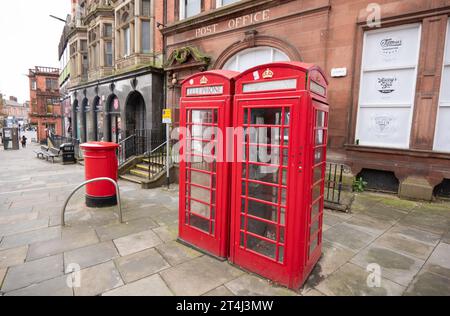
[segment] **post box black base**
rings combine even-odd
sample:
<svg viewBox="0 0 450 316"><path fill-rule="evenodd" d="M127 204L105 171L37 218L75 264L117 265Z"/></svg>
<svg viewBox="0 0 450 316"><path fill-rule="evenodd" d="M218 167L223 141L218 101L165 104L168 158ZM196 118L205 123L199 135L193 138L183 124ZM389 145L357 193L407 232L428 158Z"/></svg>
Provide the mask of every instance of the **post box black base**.
<svg viewBox="0 0 450 316"><path fill-rule="evenodd" d="M86 195L86 203L87 207L92 208L100 208L116 206L118 202L117 201L117 196L107 197L94 197Z"/></svg>

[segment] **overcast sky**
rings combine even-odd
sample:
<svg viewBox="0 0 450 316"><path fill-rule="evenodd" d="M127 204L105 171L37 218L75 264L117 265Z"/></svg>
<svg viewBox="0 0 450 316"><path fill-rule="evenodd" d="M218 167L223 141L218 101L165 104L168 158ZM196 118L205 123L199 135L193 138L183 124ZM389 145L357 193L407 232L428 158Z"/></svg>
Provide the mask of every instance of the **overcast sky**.
<svg viewBox="0 0 450 316"><path fill-rule="evenodd" d="M58 53L58 46L64 23L50 18L48 14L51 14L65 19L70 12L70 0L13 0L11 1L2 1L0 12L0 92L7 96L14 95L22 102L29 100L29 89L28 78L24 75L28 74L28 69L38 66L50 66L59 68Z"/></svg>

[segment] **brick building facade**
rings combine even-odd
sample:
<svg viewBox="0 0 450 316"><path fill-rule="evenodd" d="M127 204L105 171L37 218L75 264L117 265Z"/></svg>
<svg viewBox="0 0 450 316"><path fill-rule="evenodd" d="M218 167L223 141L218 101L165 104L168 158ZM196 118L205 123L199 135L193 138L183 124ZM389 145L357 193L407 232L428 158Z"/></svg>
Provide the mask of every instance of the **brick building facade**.
<svg viewBox="0 0 450 316"><path fill-rule="evenodd" d="M258 64L276 61L303 61L320 65L329 77L331 110L329 142L330 146L329 160L347 164L355 175L362 175L386 190L397 190L405 197L431 198L434 189L450 178L450 126L444 122L450 119L448 90L444 87L450 83L450 45L446 45L449 34L450 1L398 0L380 0L375 4L368 0L240 0L167 0L163 32L167 57L164 67L167 74L167 104L177 109L180 96L180 83L188 76L199 71L214 69L244 70Z"/></svg>
<svg viewBox="0 0 450 316"><path fill-rule="evenodd" d="M62 115L61 111L59 87L58 81L59 75L59 69L47 67L37 67L29 70L30 98L30 110L29 114L30 120L30 124L37 127L37 137L38 141L45 141L49 132L61 135L62 131Z"/></svg>

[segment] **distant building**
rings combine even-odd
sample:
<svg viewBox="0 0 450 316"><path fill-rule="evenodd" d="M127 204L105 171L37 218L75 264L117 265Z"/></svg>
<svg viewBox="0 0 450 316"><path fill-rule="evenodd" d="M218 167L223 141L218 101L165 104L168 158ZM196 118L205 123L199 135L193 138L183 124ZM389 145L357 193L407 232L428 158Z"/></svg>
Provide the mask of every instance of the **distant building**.
<svg viewBox="0 0 450 316"><path fill-rule="evenodd" d="M24 104L18 103L16 97L10 96L8 100L3 100L3 108L2 112L5 117L14 117L15 120L22 126L27 125L29 121L29 114L28 112L29 110L26 103Z"/></svg>
<svg viewBox="0 0 450 316"><path fill-rule="evenodd" d="M29 70L30 90L30 120L31 124L37 127L37 138L39 142L45 140L50 132L60 135L62 134L62 118L59 87L58 80L60 74L57 68L35 66L37 67Z"/></svg>

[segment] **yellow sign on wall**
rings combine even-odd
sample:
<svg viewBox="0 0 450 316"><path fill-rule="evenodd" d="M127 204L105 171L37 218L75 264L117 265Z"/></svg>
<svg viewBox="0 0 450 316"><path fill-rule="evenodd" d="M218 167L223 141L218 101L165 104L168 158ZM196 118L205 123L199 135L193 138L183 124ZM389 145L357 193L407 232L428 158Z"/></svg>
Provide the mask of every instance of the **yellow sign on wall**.
<svg viewBox="0 0 450 316"><path fill-rule="evenodd" d="M172 124L172 110L170 109L164 109L163 112L163 124Z"/></svg>

